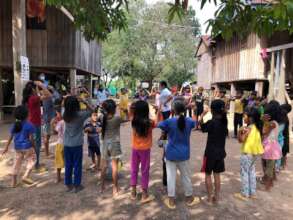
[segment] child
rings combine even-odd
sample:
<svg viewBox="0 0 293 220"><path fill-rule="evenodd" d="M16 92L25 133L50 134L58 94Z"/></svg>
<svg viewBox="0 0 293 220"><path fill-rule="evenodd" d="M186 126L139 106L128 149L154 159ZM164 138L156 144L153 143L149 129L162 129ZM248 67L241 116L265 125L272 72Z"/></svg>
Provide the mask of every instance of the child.
<svg viewBox="0 0 293 220"><path fill-rule="evenodd" d="M285 127L283 132L284 140L284 145L282 149L282 155L283 153L282 162L282 168L285 169L287 164L287 155L289 152L289 144L290 140L289 133L289 121L288 114L291 112L292 108L290 104L285 104L281 105L281 110L282 112L283 110L286 115L285 123Z"/></svg>
<svg viewBox="0 0 293 220"><path fill-rule="evenodd" d="M205 182L208 195L207 201L209 205L213 202L219 202L220 187L221 183L220 178L220 173L225 172L225 166L224 159L226 156L225 148L226 138L228 134L227 121L227 117L225 107L225 102L219 99L216 100L212 101L211 105L212 119L205 123L201 122L201 128L203 132L208 132L208 137L205 151L204 156L204 160L202 170L202 172L205 172ZM215 191L213 197L213 190L211 174L213 173L214 179Z"/></svg>
<svg viewBox="0 0 293 220"><path fill-rule="evenodd" d="M282 151L284 144L285 138L283 134L285 129L287 118L287 112L281 109L281 107L280 106L280 111L278 119L278 121L277 121L279 126L278 131L278 141L281 151ZM276 159L275 170L278 174L279 173L281 168L282 162L281 158L277 160Z"/></svg>
<svg viewBox="0 0 293 220"><path fill-rule="evenodd" d="M35 129L33 125L27 121L28 117L28 109L24 106L18 106L15 110L14 117L15 115L15 122L11 129L10 137L6 146L2 154L2 156L8 152L9 146L13 138L14 139L15 153L16 151L15 158L12 176L12 184L11 184L13 188L17 186L17 176L20 171L23 160L27 160L26 170L22 178L22 182L29 185L33 184L33 181L29 177L30 174L36 162L36 157L34 148L35 148L33 135L35 131Z"/></svg>
<svg viewBox="0 0 293 220"><path fill-rule="evenodd" d="M136 199L137 192L136 190L137 180L139 169L139 165L141 165L141 178L142 196L141 203L144 204L153 200L154 196L148 194L149 173L150 165L150 155L152 144L152 131L155 126L155 122L149 118L149 107L147 102L143 101L138 101L134 103L133 111L132 128L133 132L132 137L132 146L131 169L131 183L132 189L131 198Z"/></svg>
<svg viewBox="0 0 293 220"><path fill-rule="evenodd" d="M184 188L187 206L192 206L199 203L199 198L193 196L193 190L190 175L189 163L190 155L190 137L192 129L195 127L195 122L190 118L186 118L184 115L186 110L185 103L179 100L178 100L173 103L173 110L176 116L159 123L158 127L168 134L168 143L165 150L165 155L167 174L167 181L168 197L164 199L164 204L170 209L175 209L176 181L177 167L180 172L181 178Z"/></svg>
<svg viewBox="0 0 293 220"><path fill-rule="evenodd" d="M84 140L83 131L83 125L85 120L91 115L91 111L95 110L84 100L82 99L79 100L86 105L88 110L80 111L80 104L78 98L75 96L69 96L65 98L64 105L65 109L64 111L63 118L65 122L64 145L65 167L65 184L67 187L67 192L71 192L74 188L74 192L77 193L85 188L81 185L82 173L83 141ZM72 175L74 171L74 180L72 185Z"/></svg>
<svg viewBox="0 0 293 220"><path fill-rule="evenodd" d="M264 172L263 183L265 184L265 188L268 192L273 185L273 180L275 177L275 161L281 158L281 148L278 142L278 132L279 126L277 122L280 112L280 107L278 102L276 101L271 101L270 103L266 105L265 109L265 113L263 117L264 122L263 135L263 147L264 145L263 164Z"/></svg>
<svg viewBox="0 0 293 220"><path fill-rule="evenodd" d="M125 120L128 114L128 102L129 102L128 98L127 89L123 88L121 90L120 101L119 105L120 113L120 117L124 120Z"/></svg>
<svg viewBox="0 0 293 220"><path fill-rule="evenodd" d="M99 134L101 131L101 124L99 120L98 119L98 111L96 108L96 111L92 112L90 120L85 124L84 129L85 133L87 133L88 139L88 147L89 157L91 157L92 161L92 166L89 168L91 169L95 169L96 167L99 171L100 167L100 154L101 156L100 149L100 145ZM97 159L96 161L96 157L97 155Z"/></svg>
<svg viewBox="0 0 293 220"><path fill-rule="evenodd" d="M238 126L241 127L243 126L243 112L244 108L243 97L242 98L243 94L242 91L237 91L235 100L234 101L234 136L236 139L238 132Z"/></svg>
<svg viewBox="0 0 293 220"><path fill-rule="evenodd" d="M246 201L250 198L255 198L256 194L256 182L255 163L256 159L257 161L257 156L263 154L264 150L262 144L261 136L262 128L262 124L261 117L257 108L253 107L246 107L244 114L244 121L248 127L242 127L238 134L238 139L240 143L242 143L240 162L241 188L241 193L236 193L235 196L237 198Z"/></svg>
<svg viewBox="0 0 293 220"><path fill-rule="evenodd" d="M63 118L62 120L61 110L61 106L57 106L59 107L56 107L56 116L53 120L52 122L52 126L57 134L58 140L57 138L57 143L55 147L55 166L57 171L56 182L56 183L60 183L62 180L61 175L61 171L63 167L64 169L64 146L63 144L64 140L64 136L65 126Z"/></svg>
<svg viewBox="0 0 293 220"><path fill-rule="evenodd" d="M102 161L101 184L101 191L103 192L105 188L105 180L107 167L107 163L108 159L112 159L112 167L113 189L113 196L117 196L119 194L118 179L118 168L119 160L122 156L122 152L120 142L120 125L124 122L120 116L115 116L116 112L116 104L113 100L109 99L104 101L102 105L103 112L102 123L102 142L101 155Z"/></svg>

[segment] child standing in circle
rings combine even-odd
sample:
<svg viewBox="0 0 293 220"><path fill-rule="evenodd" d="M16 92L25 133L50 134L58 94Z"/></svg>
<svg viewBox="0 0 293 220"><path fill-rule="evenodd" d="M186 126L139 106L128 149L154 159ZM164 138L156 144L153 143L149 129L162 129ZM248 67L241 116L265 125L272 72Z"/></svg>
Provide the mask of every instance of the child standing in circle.
<svg viewBox="0 0 293 220"><path fill-rule="evenodd" d="M65 122L64 143L65 168L65 185L68 187L67 192L74 190L75 193L77 193L85 188L81 185L82 175L83 142L84 140L83 129L83 125L86 119L90 116L93 109L85 100L79 99L86 105L88 110L80 111L80 104L78 98L75 96L69 96L65 98L64 104L65 110L63 116ZM74 173L74 179L72 182L73 171Z"/></svg>
<svg viewBox="0 0 293 220"><path fill-rule="evenodd" d="M242 142L240 161L241 188L241 192L234 194L236 198L246 201L250 198L254 198L256 195L256 182L255 163L257 159L257 156L262 155L264 151L262 144L261 133L262 135L262 123L260 114L257 108L253 107L247 107L244 112L244 121L248 126L240 128L238 135L238 139L241 144Z"/></svg>
<svg viewBox="0 0 293 220"><path fill-rule="evenodd" d="M224 159L226 156L225 148L226 138L228 134L228 130L227 126L228 122L225 107L225 102L219 99L212 101L211 105L212 119L205 123L201 123L201 128L203 132L208 132L208 137L205 151L204 155L204 159L202 168L202 172L205 172L205 182L208 195L207 201L210 205L213 202L218 202L220 193L220 184L221 186L220 173L225 172L225 166ZM212 173L214 177L214 182L215 190L213 196Z"/></svg>
<svg viewBox="0 0 293 220"><path fill-rule="evenodd" d="M149 175L150 163L150 155L152 144L152 131L155 127L155 122L149 118L149 106L147 102L143 101L138 101L133 104L133 108L132 131L133 129L132 138L132 145L131 168L131 183L132 189L131 198L136 199L137 192L136 190L137 180L139 169L139 165L141 165L141 180L142 196L141 203L143 204L151 201L155 198L153 196L148 194Z"/></svg>
<svg viewBox="0 0 293 220"><path fill-rule="evenodd" d="M195 122L190 118L186 118L185 115L186 108L184 102L178 100L173 102L173 110L176 116L159 123L158 127L164 131L168 136L168 143L165 150L165 154L167 174L167 181L168 197L164 199L164 203L168 208L172 209L176 208L175 202L176 188L176 180L177 168L179 169L183 186L184 188L186 200L186 205L191 206L199 203L199 199L193 196L193 190L190 176L191 174L189 166L190 152L190 137L192 129L195 127Z"/></svg>
<svg viewBox="0 0 293 220"><path fill-rule="evenodd" d="M59 107L56 107L56 116L53 120L52 122L52 126L57 134L57 143L55 147L55 166L57 171L56 182L56 183L60 183L62 180L61 175L61 171L63 167L64 169L64 144L63 146L64 138L65 124L63 119L62 118L61 110L61 106L57 106Z"/></svg>
<svg viewBox="0 0 293 220"><path fill-rule="evenodd" d="M24 106L18 106L15 110L15 122L11 128L10 137L6 146L2 154L3 155L7 153L12 139L14 139L15 155L12 177L12 182L11 186L16 188L17 184L17 176L20 171L23 160L27 160L26 170L22 178L22 182L30 185L34 183L29 177L29 176L36 162L36 157L34 148L35 148L33 135L35 131L35 129L33 125L27 121L28 117L28 109Z"/></svg>
<svg viewBox="0 0 293 220"><path fill-rule="evenodd" d="M102 140L101 155L102 161L101 184L101 191L103 192L105 188L105 181L107 166L107 161L110 159L112 162L112 167L113 189L113 196L117 196L119 194L118 177L118 167L119 161L122 156L122 153L120 141L120 127L121 123L126 122L119 116L115 116L116 112L116 104L113 100L109 99L104 101L102 105L103 116L102 119Z"/></svg>
<svg viewBox="0 0 293 220"><path fill-rule="evenodd" d="M84 127L84 131L87 133L88 141L88 149L89 157L91 157L92 161L92 165L91 165L90 169L100 169L100 154L101 156L100 149L100 141L99 134L101 131L101 124L99 120L98 119L98 109L97 109L93 112L92 112L90 120L86 123ZM96 158L97 156L97 160Z"/></svg>
<svg viewBox="0 0 293 220"><path fill-rule="evenodd" d="M275 171L275 164L276 160L280 159L282 154L281 148L278 142L279 126L277 122L280 115L280 106L278 102L276 101L271 101L270 103L266 105L264 114L263 118L264 122L263 135L263 144L264 148L263 161L264 174L263 181L261 181L265 184L265 188L268 192L273 186L273 181L276 176Z"/></svg>

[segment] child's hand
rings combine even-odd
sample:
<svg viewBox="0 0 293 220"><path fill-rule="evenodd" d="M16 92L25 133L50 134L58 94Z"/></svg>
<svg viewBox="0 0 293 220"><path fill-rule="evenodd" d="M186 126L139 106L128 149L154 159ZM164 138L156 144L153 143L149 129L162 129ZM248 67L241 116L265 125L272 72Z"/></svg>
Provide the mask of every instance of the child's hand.
<svg viewBox="0 0 293 220"><path fill-rule="evenodd" d="M1 154L1 158L8 152L8 148L5 148Z"/></svg>

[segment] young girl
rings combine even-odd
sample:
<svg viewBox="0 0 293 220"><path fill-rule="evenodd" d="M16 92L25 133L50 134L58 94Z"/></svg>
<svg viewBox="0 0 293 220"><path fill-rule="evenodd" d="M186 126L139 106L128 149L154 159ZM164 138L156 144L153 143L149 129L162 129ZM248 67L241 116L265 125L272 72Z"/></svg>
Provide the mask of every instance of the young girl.
<svg viewBox="0 0 293 220"><path fill-rule="evenodd" d="M65 98L64 105L65 109L64 111L63 118L65 122L64 143L65 168L65 184L67 187L67 192L71 192L74 188L75 194L85 188L81 185L82 173L83 141L84 140L83 131L83 126L84 122L91 114L94 109L84 100L80 99L80 101L86 105L88 110L80 111L80 104L78 98L75 96L69 96ZM72 177L74 171L74 180L72 184Z"/></svg>
<svg viewBox="0 0 293 220"><path fill-rule="evenodd" d="M238 139L240 143L242 143L240 162L241 187L241 193L236 193L235 196L237 198L246 201L250 198L254 198L256 194L256 182L255 163L256 159L257 161L257 156L262 155L264 151L262 144L261 136L262 130L262 124L261 117L257 108L253 107L247 107L244 112L244 121L248 126L240 128L238 135Z"/></svg>
<svg viewBox="0 0 293 220"><path fill-rule="evenodd" d="M142 196L141 203L143 204L152 201L154 198L154 196L148 194L149 173L150 165L150 155L152 144L152 131L155 126L155 122L149 119L149 106L147 102L143 101L138 101L134 103L133 109L132 130L133 128L132 141L132 146L131 169L131 181L132 191L131 195L132 199L136 199L137 192L136 190L137 180L139 169L139 165L141 165L141 180Z"/></svg>
<svg viewBox="0 0 293 220"><path fill-rule="evenodd" d="M263 131L263 144L264 148L263 161L264 174L263 183L265 184L265 188L268 192L273 185L273 181L276 176L275 173L275 161L281 158L281 148L278 142L278 131L279 127L277 121L280 114L280 107L278 102L276 101L271 101L265 108L265 115L264 113L263 120L265 121Z"/></svg>
<svg viewBox="0 0 293 220"><path fill-rule="evenodd" d="M18 106L15 110L15 122L11 129L10 137L6 146L2 154L3 155L7 153L12 139L14 139L14 143L15 151L16 152L15 157L12 175L12 187L17 187L17 176L20 171L23 160L27 160L26 170L22 178L22 182L30 185L34 183L29 177L30 174L36 162L35 152L34 148L35 148L33 135L35 131L35 129L33 125L27 121L28 115L28 111L26 107L22 106Z"/></svg>
<svg viewBox="0 0 293 220"><path fill-rule="evenodd" d="M191 206L199 203L199 199L193 196L193 190L190 176L191 174L189 166L190 152L190 137L192 129L195 127L195 122L191 118L187 118L184 116L186 110L184 102L178 100L173 102L173 110L176 116L159 123L158 127L168 134L168 143L165 150L165 155L167 174L167 181L168 197L164 199L164 203L168 208L172 209L176 208L175 202L176 188L176 180L177 168L179 169L185 193L186 201L186 205Z"/></svg>
<svg viewBox="0 0 293 220"><path fill-rule="evenodd" d="M89 156L91 157L92 161L92 166L89 168L92 169L100 169L100 154L101 156L100 149L100 141L99 134L101 131L101 124L99 120L98 119L98 109L97 109L93 112L92 112L90 120L85 124L84 129L85 133L87 133L88 139L88 148ZM96 159L97 156L97 161Z"/></svg>
<svg viewBox="0 0 293 220"><path fill-rule="evenodd" d="M116 112L116 104L113 100L109 99L104 101L102 105L103 116L102 119L102 142L101 155L102 161L101 184L101 191L103 192L105 188L105 181L107 166L107 162L110 158L112 161L112 167L113 189L113 196L117 196L119 192L118 181L118 163L121 157L122 157L122 153L120 141L120 127L121 123L126 122L119 116L115 116Z"/></svg>
<svg viewBox="0 0 293 220"><path fill-rule="evenodd" d="M64 136L65 126L64 121L62 118L61 110L61 106L57 106L59 107L56 107L56 116L53 120L52 122L52 126L57 134L57 143L55 147L55 166L57 171L56 174L57 174L56 179L56 183L60 183L62 179L61 176L61 171L63 167L64 169L64 146L63 144L64 140Z"/></svg>
<svg viewBox="0 0 293 220"><path fill-rule="evenodd" d="M226 138L228 134L227 121L227 117L225 107L225 102L219 99L212 101L211 105L212 119L205 123L201 122L201 128L203 132L208 132L208 137L205 151L204 156L204 160L202 170L202 172L205 172L205 182L208 195L207 201L210 205L213 201L216 203L219 199L221 181L220 180L220 173L225 172L225 166L224 159L226 156L225 148ZM214 179L214 184L215 188L214 195L213 197L213 190L211 174L213 173Z"/></svg>

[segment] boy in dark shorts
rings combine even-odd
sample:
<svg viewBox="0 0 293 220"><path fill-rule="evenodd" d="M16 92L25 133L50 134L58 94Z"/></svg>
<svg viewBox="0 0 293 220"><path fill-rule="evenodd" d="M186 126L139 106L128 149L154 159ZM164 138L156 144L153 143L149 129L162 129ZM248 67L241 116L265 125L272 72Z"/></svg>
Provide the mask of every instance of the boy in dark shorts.
<svg viewBox="0 0 293 220"><path fill-rule="evenodd" d="M100 145L99 134L101 131L101 124L99 120L98 119L98 115L97 111L94 111L92 114L90 119L85 123L84 130L88 137L88 150L89 156L92 160L92 164L89 169L93 170L97 168L98 169L100 169L100 154L101 156L100 149ZM96 159L97 156L97 161Z"/></svg>
<svg viewBox="0 0 293 220"><path fill-rule="evenodd" d="M221 100L215 100L211 102L212 119L205 123L201 122L201 128L203 132L207 132L208 136L207 143L204 155L204 159L202 168L202 172L205 172L205 179L206 187L208 195L207 201L209 204L213 202L217 202L219 199L220 187L221 183L220 178L220 173L224 172L225 170L224 158L226 157L225 146L226 138L228 134L227 121L227 117L225 107L225 102ZM212 173L214 177L214 194L213 196ZM206 115L206 112L202 113Z"/></svg>

